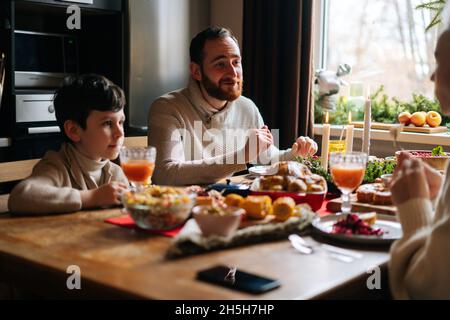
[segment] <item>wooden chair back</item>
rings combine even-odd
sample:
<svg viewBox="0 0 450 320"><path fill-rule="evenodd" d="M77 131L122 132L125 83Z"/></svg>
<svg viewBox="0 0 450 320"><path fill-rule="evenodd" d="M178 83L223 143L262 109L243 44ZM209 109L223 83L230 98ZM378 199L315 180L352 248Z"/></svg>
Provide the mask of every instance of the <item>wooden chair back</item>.
<svg viewBox="0 0 450 320"><path fill-rule="evenodd" d="M147 136L136 136L134 137L125 137L124 142L124 146L129 147L147 147L148 145L148 143Z"/></svg>
<svg viewBox="0 0 450 320"><path fill-rule="evenodd" d="M40 159L34 159L30 160L25 160L9 162L0 163L0 183L2 183L22 180L26 178L31 174L32 170L35 165Z"/></svg>

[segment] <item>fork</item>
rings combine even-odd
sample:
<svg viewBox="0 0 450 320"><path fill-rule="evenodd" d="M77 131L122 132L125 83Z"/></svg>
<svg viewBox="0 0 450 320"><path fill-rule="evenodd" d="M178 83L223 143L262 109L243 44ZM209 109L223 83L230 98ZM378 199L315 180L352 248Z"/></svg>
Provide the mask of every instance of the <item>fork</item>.
<svg viewBox="0 0 450 320"><path fill-rule="evenodd" d="M390 135L393 139L393 145L396 150L398 149L398 146L397 141L398 137L403 130L404 126L404 124L399 124L391 127L389 130ZM403 147L400 146L400 150L404 150Z"/></svg>
<svg viewBox="0 0 450 320"><path fill-rule="evenodd" d="M361 259L364 255L357 253L344 249L324 244L320 245L323 250L327 252L330 257L335 259L346 263L350 263L357 259ZM314 250L313 245L310 244L300 236L296 234L291 234L288 238L295 249L304 254L311 254Z"/></svg>

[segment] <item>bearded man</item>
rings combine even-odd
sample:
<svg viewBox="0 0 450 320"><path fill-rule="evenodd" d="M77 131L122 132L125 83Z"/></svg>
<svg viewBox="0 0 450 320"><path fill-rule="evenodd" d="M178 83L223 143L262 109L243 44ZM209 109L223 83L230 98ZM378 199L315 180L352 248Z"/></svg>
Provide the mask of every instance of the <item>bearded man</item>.
<svg viewBox="0 0 450 320"><path fill-rule="evenodd" d="M210 27L195 36L190 43L190 70L191 76L188 87L167 94L157 99L150 108L148 123L148 144L157 147L156 165L153 179L154 183L168 185L204 184L214 182L246 169L246 163L270 164L280 161L291 160L298 156L308 156L317 153L317 144L309 137L298 137L289 150L279 150L274 144L274 136L264 122L258 109L252 101L242 95L243 75L240 50L236 38L226 28Z"/></svg>

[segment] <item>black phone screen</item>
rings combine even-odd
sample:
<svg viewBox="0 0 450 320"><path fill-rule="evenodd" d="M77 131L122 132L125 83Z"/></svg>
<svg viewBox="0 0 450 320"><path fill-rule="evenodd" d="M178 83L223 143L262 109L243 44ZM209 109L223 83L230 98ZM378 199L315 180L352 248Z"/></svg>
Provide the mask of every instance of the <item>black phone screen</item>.
<svg viewBox="0 0 450 320"><path fill-rule="evenodd" d="M225 266L218 266L198 272L197 277L200 280L247 292L254 293L262 293L279 287L281 285L279 281L252 274Z"/></svg>

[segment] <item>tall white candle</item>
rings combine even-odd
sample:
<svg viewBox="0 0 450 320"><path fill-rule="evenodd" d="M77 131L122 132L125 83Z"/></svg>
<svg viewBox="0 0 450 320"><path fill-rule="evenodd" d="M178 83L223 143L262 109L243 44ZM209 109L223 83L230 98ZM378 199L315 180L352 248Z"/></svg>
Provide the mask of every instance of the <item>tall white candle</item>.
<svg viewBox="0 0 450 320"><path fill-rule="evenodd" d="M330 132L329 115L328 110L326 113L325 122L323 125L322 137L321 154L321 161L322 165L325 170L328 170L328 158L329 148Z"/></svg>
<svg viewBox="0 0 450 320"><path fill-rule="evenodd" d="M369 92L365 103L364 122L363 142L362 143L362 152L366 153L368 157L370 154L370 138L371 118L371 105L370 92Z"/></svg>
<svg viewBox="0 0 450 320"><path fill-rule="evenodd" d="M348 124L346 127L346 151L347 153L351 153L353 151L353 147L354 129L354 125L350 124L352 123L352 117L351 110L349 113Z"/></svg>

